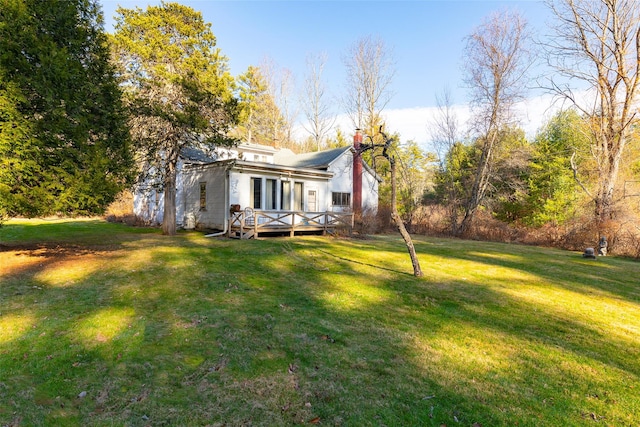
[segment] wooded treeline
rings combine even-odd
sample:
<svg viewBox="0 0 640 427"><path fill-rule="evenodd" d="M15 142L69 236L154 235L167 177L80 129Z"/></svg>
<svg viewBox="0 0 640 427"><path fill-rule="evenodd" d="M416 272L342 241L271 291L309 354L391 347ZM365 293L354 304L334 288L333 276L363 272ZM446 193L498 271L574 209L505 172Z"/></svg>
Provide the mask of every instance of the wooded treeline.
<svg viewBox="0 0 640 427"><path fill-rule="evenodd" d="M94 0L0 0L0 217L98 214L137 179L153 177L167 196L174 190L177 153L184 145L210 149L243 141L285 147L301 153L350 144L352 130L336 127L337 114L348 115L354 128L362 129L372 146L386 146L397 164L397 209L410 232L550 244L579 250L606 235L613 252L640 256L640 155L637 88L639 79L640 12L632 0L560 0L547 2L558 23L552 36L536 43L523 17L511 11L495 12L469 33L465 48L465 85L469 90L470 121L462 124L447 90L438 95L439 113L434 121L424 120L433 141L429 150L387 128L392 140L382 141L380 132L395 73L393 52L381 40L367 35L346 47L344 61L348 80L341 91L324 81L325 53L307 53L307 75L299 77L267 60L234 77L209 25L198 11L176 3L130 9L119 8L113 35L105 32L99 4ZM555 95L563 107L534 135L527 135L519 126L517 104L529 95L524 89L535 86ZM376 221L363 221L374 232L389 227L391 190L388 180L380 188L380 208ZM390 168L373 149L363 155L383 178L389 178ZM164 232L175 233L175 222L170 215ZM171 212L171 197L165 197L165 212ZM533 76L533 70L545 69L545 74Z"/></svg>

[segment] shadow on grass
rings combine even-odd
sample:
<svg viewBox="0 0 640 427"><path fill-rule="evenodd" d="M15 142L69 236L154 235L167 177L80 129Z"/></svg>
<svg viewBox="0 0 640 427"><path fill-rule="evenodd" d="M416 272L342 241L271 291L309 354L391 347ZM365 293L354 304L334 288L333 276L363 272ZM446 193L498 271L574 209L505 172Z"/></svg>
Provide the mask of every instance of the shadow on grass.
<svg viewBox="0 0 640 427"><path fill-rule="evenodd" d="M418 251L448 258L476 262L488 266L498 266L527 272L557 286L579 293L590 294L595 290L618 296L630 302L640 302L640 290L634 278L640 275L640 263L628 260L611 257L600 257L596 260L586 259L578 253L553 249L526 246L475 242L462 242L450 241L454 244L442 250L427 243L421 242L416 245Z"/></svg>
<svg viewBox="0 0 640 427"><path fill-rule="evenodd" d="M631 426L638 406L628 385L638 381L639 371L632 357L638 354L638 340L624 342L546 305L537 306L479 281L417 279L401 270L406 254L401 246L383 242L337 242L325 239L252 241L207 240L190 234L172 238L142 235L127 240L95 259L92 254L75 254L73 262L92 264L76 276L56 280L51 270L65 271L59 260L49 259L35 268L10 270L1 277L0 323L13 328L1 342L0 425L100 424L148 425L166 424L291 425L305 423L329 425L535 425L581 425L592 420ZM471 260L491 265L492 259L466 254Z"/></svg>

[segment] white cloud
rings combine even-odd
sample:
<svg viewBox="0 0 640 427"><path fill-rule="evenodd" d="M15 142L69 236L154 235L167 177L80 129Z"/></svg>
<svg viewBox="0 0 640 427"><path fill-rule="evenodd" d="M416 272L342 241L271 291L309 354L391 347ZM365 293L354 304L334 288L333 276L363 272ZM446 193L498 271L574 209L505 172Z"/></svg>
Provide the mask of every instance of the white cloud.
<svg viewBox="0 0 640 427"><path fill-rule="evenodd" d="M414 140L426 148L430 148L431 132L429 128L433 125L438 111L436 107L417 107L401 109L389 110L383 113L389 132L399 132L402 141ZM541 127L559 110L560 106L554 103L552 95L543 95L533 97L517 104L515 110L519 120L519 124L525 131L528 138L533 138ZM459 122L460 130L463 135L467 132L470 110L467 105L454 105L452 109Z"/></svg>
<svg viewBox="0 0 640 427"><path fill-rule="evenodd" d="M438 112L436 107L415 107L411 108L393 109L383 111L382 115L386 124L386 130L390 133L399 133L402 142L412 140L421 145L424 149L432 151L430 129ZM533 138L541 127L561 108L554 100L552 95L540 95L526 100L516 105L515 111L519 118L519 124L525 131L528 138ZM467 133L468 123L470 116L470 111L468 105L454 105L453 111L458 120L462 137ZM354 134L353 123L347 115L339 115L336 120L335 127L339 127L348 139Z"/></svg>

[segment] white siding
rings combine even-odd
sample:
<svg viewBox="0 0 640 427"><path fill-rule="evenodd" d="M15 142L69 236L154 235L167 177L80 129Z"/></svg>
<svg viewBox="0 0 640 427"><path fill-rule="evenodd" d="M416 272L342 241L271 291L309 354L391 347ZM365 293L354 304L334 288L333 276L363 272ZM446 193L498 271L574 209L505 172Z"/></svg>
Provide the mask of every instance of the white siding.
<svg viewBox="0 0 640 427"><path fill-rule="evenodd" d="M375 176L367 170L363 170L362 189L362 203L363 213L368 211L376 215L378 208L378 197L379 199L378 189L379 183Z"/></svg>
<svg viewBox="0 0 640 427"><path fill-rule="evenodd" d="M328 171L335 173L329 184L327 211L335 211L346 210L339 207L332 206L332 192L349 193L351 196L352 209L353 203L353 152L347 151L338 158L329 166ZM365 167L363 167L362 182L362 207L363 211L368 211L377 212L378 204L378 182L375 176Z"/></svg>
<svg viewBox="0 0 640 427"><path fill-rule="evenodd" d="M185 228L200 228L223 229L227 218L226 214L229 208L230 203L226 200L225 187L226 168L213 165L204 167L200 166L191 167L186 169L183 174L184 178L184 222ZM200 184L205 183L206 197L205 207L201 210L200 197Z"/></svg>
<svg viewBox="0 0 640 427"><path fill-rule="evenodd" d="M149 179L145 181L137 184L134 190L134 213L137 217L150 224L156 225L162 223L164 211L164 192L161 185L156 181ZM184 189L184 180L182 172L184 162L180 158L176 166L176 220L177 226L181 226L184 213L182 201L184 197L183 193ZM149 175L153 175L153 170L151 170Z"/></svg>

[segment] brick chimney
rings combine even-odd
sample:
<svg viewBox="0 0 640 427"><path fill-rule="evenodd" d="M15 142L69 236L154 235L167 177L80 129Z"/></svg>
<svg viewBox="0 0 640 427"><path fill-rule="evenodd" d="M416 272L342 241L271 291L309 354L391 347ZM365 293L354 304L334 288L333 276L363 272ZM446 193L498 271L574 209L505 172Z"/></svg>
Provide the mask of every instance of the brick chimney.
<svg viewBox="0 0 640 427"><path fill-rule="evenodd" d="M353 139L353 147L355 152L353 156L353 178L352 182L353 188L353 212L357 214L361 213L362 209L362 168L361 145L363 140L363 136L359 128L357 129Z"/></svg>

